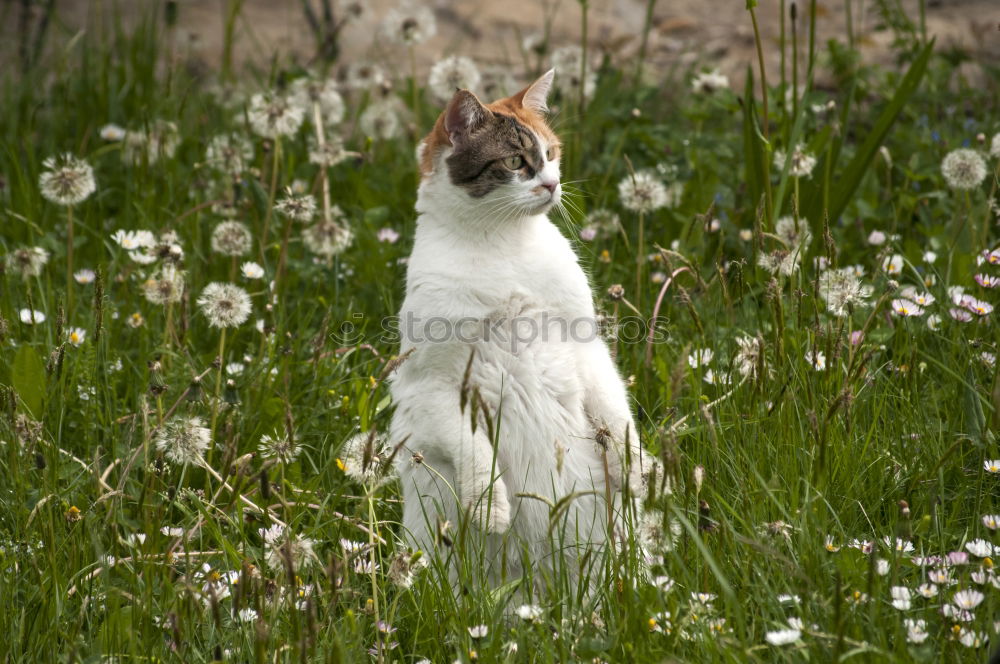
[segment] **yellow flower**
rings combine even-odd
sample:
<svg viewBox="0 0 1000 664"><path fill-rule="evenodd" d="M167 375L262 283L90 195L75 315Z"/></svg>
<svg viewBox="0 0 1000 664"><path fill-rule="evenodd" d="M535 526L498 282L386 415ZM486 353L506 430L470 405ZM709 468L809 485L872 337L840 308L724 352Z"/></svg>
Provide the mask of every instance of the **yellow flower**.
<svg viewBox="0 0 1000 664"><path fill-rule="evenodd" d="M68 522L74 522L78 521L82 518L80 509L74 505L65 511L65 517Z"/></svg>
<svg viewBox="0 0 1000 664"><path fill-rule="evenodd" d="M611 259L609 251L607 249L603 249L599 255L599 260L604 263L610 263Z"/></svg>
<svg viewBox="0 0 1000 664"><path fill-rule="evenodd" d="M340 471L344 472L346 469L346 467L344 463L340 458L336 458L335 461L337 466Z"/></svg>

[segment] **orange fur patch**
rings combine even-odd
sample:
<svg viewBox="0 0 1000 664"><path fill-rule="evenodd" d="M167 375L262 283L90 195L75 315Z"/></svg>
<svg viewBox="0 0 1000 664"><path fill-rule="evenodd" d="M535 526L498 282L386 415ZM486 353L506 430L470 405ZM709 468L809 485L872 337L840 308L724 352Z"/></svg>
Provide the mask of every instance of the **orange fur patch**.
<svg viewBox="0 0 1000 664"><path fill-rule="evenodd" d="M523 105L522 100L527 88L512 96L500 99L492 103L484 105L488 110L499 114L513 117L523 125L531 129L539 136L544 139L549 146L559 146L560 142L541 114ZM445 109L439 116L432 130L423 141L424 147L419 166L422 178L428 177L433 170L434 163L439 153L451 144L448 134L445 128Z"/></svg>

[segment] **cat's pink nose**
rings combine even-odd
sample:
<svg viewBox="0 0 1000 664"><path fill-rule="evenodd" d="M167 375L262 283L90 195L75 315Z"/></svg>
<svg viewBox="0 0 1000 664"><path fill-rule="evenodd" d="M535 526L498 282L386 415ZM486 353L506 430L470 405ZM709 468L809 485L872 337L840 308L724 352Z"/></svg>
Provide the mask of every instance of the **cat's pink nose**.
<svg viewBox="0 0 1000 664"><path fill-rule="evenodd" d="M549 190L550 192L554 194L556 189L559 185L559 181L547 182L542 181L542 186Z"/></svg>

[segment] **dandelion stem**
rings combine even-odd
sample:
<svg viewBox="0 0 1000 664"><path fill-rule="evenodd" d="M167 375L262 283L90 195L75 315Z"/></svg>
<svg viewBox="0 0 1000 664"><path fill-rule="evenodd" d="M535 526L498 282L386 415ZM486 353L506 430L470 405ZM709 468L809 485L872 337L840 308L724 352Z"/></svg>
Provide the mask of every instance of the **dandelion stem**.
<svg viewBox="0 0 1000 664"><path fill-rule="evenodd" d="M216 373L216 378L213 403L212 407L211 428L211 437L214 449L215 436L221 391L222 374L224 362L224 351L226 335L226 328L222 326L220 337L218 355L218 365ZM211 448L209 453L211 455Z"/></svg>
<svg viewBox="0 0 1000 664"><path fill-rule="evenodd" d="M67 266L66 287L67 309L67 316L71 315L73 304L73 265L74 243L74 229L73 206L67 206Z"/></svg>

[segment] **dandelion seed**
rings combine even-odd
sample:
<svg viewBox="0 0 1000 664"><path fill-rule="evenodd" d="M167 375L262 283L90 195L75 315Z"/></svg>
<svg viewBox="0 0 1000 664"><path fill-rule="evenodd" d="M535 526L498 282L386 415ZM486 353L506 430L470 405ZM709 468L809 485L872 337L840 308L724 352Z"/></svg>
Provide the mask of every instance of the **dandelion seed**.
<svg viewBox="0 0 1000 664"><path fill-rule="evenodd" d="M947 153L941 165L941 172L948 186L955 190L966 191L976 188L987 177L987 169L985 161L979 153L974 150L966 148L960 148Z"/></svg>
<svg viewBox="0 0 1000 664"><path fill-rule="evenodd" d="M92 167L88 164L69 153L64 153L58 156L48 158L42 163L46 170L39 177L39 186L43 197L56 204L66 206L72 206L81 203L97 190Z"/></svg>
<svg viewBox="0 0 1000 664"><path fill-rule="evenodd" d="M155 447L170 461L178 465L189 464L200 465L204 454L211 442L211 433L208 428L204 427L201 418L197 417L175 416L164 424L158 432L155 439Z"/></svg>
<svg viewBox="0 0 1000 664"><path fill-rule="evenodd" d="M263 268L255 262L244 262L241 267L241 272L244 278L254 280L263 278L265 273Z"/></svg>
<svg viewBox="0 0 1000 664"><path fill-rule="evenodd" d="M253 159L254 155L253 145L246 138L233 134L223 134L215 136L211 139L206 150L206 164L217 170L232 175L237 175L244 172Z"/></svg>
<svg viewBox="0 0 1000 664"><path fill-rule="evenodd" d="M377 477L384 458L384 440L376 435L369 448L370 433L363 432L355 435L346 441L340 451L340 457L344 465L344 471L349 477L362 484Z"/></svg>
<svg viewBox="0 0 1000 664"><path fill-rule="evenodd" d="M7 270L18 275L23 279L40 276L42 273L44 266L48 263L50 255L48 251L40 247L29 247L27 248L21 248L7 254L6 259L6 266Z"/></svg>
<svg viewBox="0 0 1000 664"><path fill-rule="evenodd" d="M475 91L479 89L481 81L481 74L474 61L470 58L463 56L453 55L437 62L430 71L428 86L433 94L443 103L449 101L457 90L462 89Z"/></svg>
<svg viewBox="0 0 1000 664"><path fill-rule="evenodd" d="M622 204L626 209L640 213L650 213L669 204L669 196L666 188L653 171L645 170L626 177L619 182L618 189Z"/></svg>
<svg viewBox="0 0 1000 664"><path fill-rule="evenodd" d="M86 338L86 330L78 327L70 327L67 333L67 341L75 347L82 345Z"/></svg>
<svg viewBox="0 0 1000 664"><path fill-rule="evenodd" d="M303 240L308 250L315 254L325 257L332 257L338 255L348 248L353 240L353 233L349 228L333 221L322 220L303 230Z"/></svg>
<svg viewBox="0 0 1000 664"><path fill-rule="evenodd" d="M829 312L838 317L847 316L851 309L868 306L868 299L872 293L872 288L862 284L852 268L844 268L840 269L828 270L821 273L818 280L818 294L825 301Z"/></svg>
<svg viewBox="0 0 1000 664"><path fill-rule="evenodd" d="M238 221L223 221L216 226L211 237L211 249L215 252L225 256L240 256L249 252L252 247L252 235L248 225Z"/></svg>
<svg viewBox="0 0 1000 664"><path fill-rule="evenodd" d="M177 125L171 121L156 120L143 130L126 132L123 143L122 158L125 163L131 165L140 165L144 163L152 165L162 159L169 159L173 157L180 140Z"/></svg>
<svg viewBox="0 0 1000 664"><path fill-rule="evenodd" d="M310 77L304 77L294 80L290 87L292 102L307 110L305 114L312 118L312 109L315 104L319 104L322 118L324 123L332 126L340 123L343 119L346 108L344 101L337 89L336 81L330 78L322 79Z"/></svg>
<svg viewBox="0 0 1000 664"><path fill-rule="evenodd" d="M598 208L588 213L584 219L585 227L593 229L595 233L594 238L606 239L616 235L620 232L621 224L618 214L613 211L606 208Z"/></svg>
<svg viewBox="0 0 1000 664"><path fill-rule="evenodd" d="M19 318L22 323L27 324L40 324L45 322L47 316L42 312L37 310L26 308L19 309Z"/></svg>
<svg viewBox="0 0 1000 664"><path fill-rule="evenodd" d="M791 154L791 161L789 167L788 174L797 178L809 178L817 162L816 157L805 151L804 146L800 144L795 147ZM779 171L785 168L786 154L783 150L775 150L774 157L774 165Z"/></svg>
<svg viewBox="0 0 1000 664"><path fill-rule="evenodd" d="M757 378L759 369L763 364L764 359L762 341L758 338L744 335L736 339L738 349L735 361L736 369L742 376L750 378Z"/></svg>
<svg viewBox="0 0 1000 664"><path fill-rule="evenodd" d="M154 278L147 279L143 285L143 293L147 300L153 304L164 305L181 301L184 290L184 274L173 265L165 264Z"/></svg>
<svg viewBox="0 0 1000 664"><path fill-rule="evenodd" d="M568 45L554 50L551 57L551 67L560 73L555 79L555 84L561 96L570 100L578 100L582 96L585 101L591 99L596 89L596 75L592 68L588 66L585 77L581 79L581 73L583 66L583 50L577 45Z"/></svg>
<svg viewBox="0 0 1000 664"><path fill-rule="evenodd" d="M406 46L414 46L423 43L435 35L437 30L436 20L432 11L425 6L411 2L402 2L398 7L388 10L381 24L382 33L391 41Z"/></svg>
<svg viewBox="0 0 1000 664"><path fill-rule="evenodd" d="M693 79L691 85L693 92L697 94L711 95L717 91L722 90L729 89L730 85L728 77L720 73L718 69L714 69L710 71L698 73Z"/></svg>
<svg viewBox="0 0 1000 664"><path fill-rule="evenodd" d="M273 92L257 93L251 98L247 111L247 117L252 130L258 135L264 138L275 139L283 136L290 137L297 133L304 120L304 109L285 96Z"/></svg>
<svg viewBox="0 0 1000 664"><path fill-rule="evenodd" d="M238 286L228 283L212 282L202 292L197 301L198 305L209 322L210 326L221 328L239 326L248 319L252 309L250 297L245 290Z"/></svg>
<svg viewBox="0 0 1000 664"><path fill-rule="evenodd" d="M390 581L398 587L406 589L412 587L418 573L430 565L424 555L418 551L405 550L398 552L391 562L387 575Z"/></svg>
<svg viewBox="0 0 1000 664"><path fill-rule="evenodd" d="M87 285L94 282L96 278L96 274L93 270L87 269L83 269L74 273L74 280L81 285Z"/></svg>
<svg viewBox="0 0 1000 664"><path fill-rule="evenodd" d="M280 462L287 465L296 459L301 450L300 446L297 445L292 436L273 436L265 433L262 437L258 446L258 450L263 458L268 459L275 459Z"/></svg>

